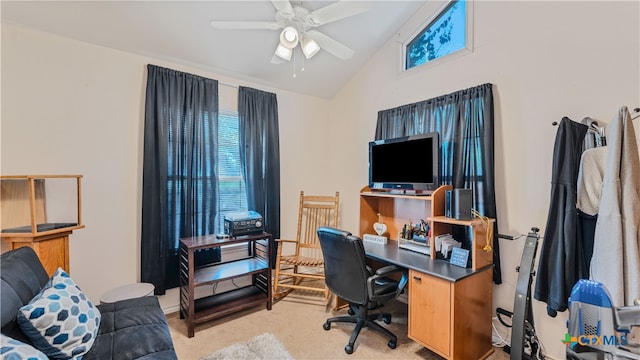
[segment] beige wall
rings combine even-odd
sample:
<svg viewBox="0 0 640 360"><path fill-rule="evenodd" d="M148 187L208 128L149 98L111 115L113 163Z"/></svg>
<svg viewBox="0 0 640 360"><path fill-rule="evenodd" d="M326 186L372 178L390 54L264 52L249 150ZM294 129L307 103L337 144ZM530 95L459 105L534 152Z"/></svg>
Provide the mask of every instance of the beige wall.
<svg viewBox="0 0 640 360"><path fill-rule="evenodd" d="M217 79L226 84L248 86L277 93L279 106L282 182L282 236L294 236L297 219L297 198L300 190L332 193L335 188L323 180L324 170L330 166L323 144L331 130L326 126L328 101L246 83L205 71L76 41L2 23L2 53L1 174L83 174L83 218L86 228L73 233L70 242L70 267L74 279L91 298L97 301L103 292L118 285L139 280L139 249L144 100L146 64L150 63ZM236 110L237 88L220 85L221 108ZM178 300L177 292L171 292L161 301L165 309L177 308Z"/></svg>
<svg viewBox="0 0 640 360"><path fill-rule="evenodd" d="M297 192L341 192L341 227L358 232L358 190L367 183L367 144L374 136L376 114L380 110L425 99L488 82L493 83L496 109L496 171L498 212L501 233L517 235L537 226L544 230L549 203L552 149L556 129L550 124L566 115L578 121L587 115L607 122L621 105L640 106L639 4L635 2L499 2L477 1L474 6L474 45L473 52L399 74L399 40L403 40L422 26L436 5L429 3L400 30L398 38L391 39L333 99L329 101L247 83L199 69L121 52L2 23L2 90L0 168L3 174L34 173L83 173L83 216L86 228L75 232L71 239L71 270L74 278L94 301L110 287L139 280L139 249L143 112L146 63L151 63L214 78L228 84L249 86L277 93L280 113L282 200L282 236L294 234ZM494 305L512 309L517 266L523 246L523 240L501 242L504 283L494 288ZM565 313L552 320L546 315L544 303L534 302L536 326L547 353L558 360L565 352L560 341L565 332ZM161 299L164 309L175 309L178 301L175 290ZM234 89L221 87L221 102L233 107Z"/></svg>
<svg viewBox="0 0 640 360"><path fill-rule="evenodd" d="M399 73L400 42L420 28L437 5L428 4L400 30L398 38L388 42L331 102L331 118L337 134L348 134L348 138L336 151L333 162L342 176L346 189L343 214L346 226L357 231L357 189L367 182L367 144L374 136L377 111L433 97L485 83L494 83L497 210L501 233L515 235L528 232L533 225L544 231L549 205L552 152L556 129L550 124L566 116L579 121L586 115L608 123L620 106L640 107L640 6L638 2L499 2L477 1L474 5L474 48L470 53L404 73ZM524 239L514 241L500 240L504 283L494 287L494 306L512 310L517 275L514 266L519 265ZM535 325L547 354L557 359L564 358L564 345L560 342L566 331L566 312L553 319L546 315L546 304L534 301ZM352 154L347 159L342 154Z"/></svg>

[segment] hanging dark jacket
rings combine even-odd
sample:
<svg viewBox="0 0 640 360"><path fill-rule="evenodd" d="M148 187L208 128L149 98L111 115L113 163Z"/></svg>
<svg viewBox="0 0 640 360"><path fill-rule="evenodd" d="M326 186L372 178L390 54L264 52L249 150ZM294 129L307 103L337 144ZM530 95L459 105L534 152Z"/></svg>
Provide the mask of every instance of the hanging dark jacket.
<svg viewBox="0 0 640 360"><path fill-rule="evenodd" d="M534 298L547 303L548 315L555 317L557 311L566 311L572 287L581 278L588 278L588 266L583 259L577 217L576 201L577 197L577 180L584 139L587 131L587 126L573 121L565 117L561 121L557 132L554 146L550 203L538 267Z"/></svg>

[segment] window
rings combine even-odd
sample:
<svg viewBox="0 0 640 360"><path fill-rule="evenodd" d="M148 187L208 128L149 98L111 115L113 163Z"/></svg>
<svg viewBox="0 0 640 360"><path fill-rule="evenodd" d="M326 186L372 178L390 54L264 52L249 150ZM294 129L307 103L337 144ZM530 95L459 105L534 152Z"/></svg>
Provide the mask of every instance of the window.
<svg viewBox="0 0 640 360"><path fill-rule="evenodd" d="M222 233L224 228L224 216L226 212L247 210L247 202L245 188L245 182L241 172L239 153L239 130L237 113L227 112L221 112L218 117L218 158L215 162L218 168L219 180L218 186L219 198L216 221L214 228L216 233ZM214 201L212 191L213 181L212 174L208 173L200 175L194 184L198 198L197 204L203 203L202 198L207 197ZM177 192L176 197L182 197L182 188L184 184L184 176L168 176L168 189L170 193ZM181 235L179 226L173 226L176 249ZM170 210L175 213L174 220L176 224L180 223L183 214L177 210ZM205 214L209 209L192 209L198 214ZM173 169L174 158L169 157L169 169ZM170 134L169 148L175 145L171 139L175 134ZM203 139L208 143L208 135ZM209 122L205 122L206 129ZM203 133L208 134L208 130Z"/></svg>
<svg viewBox="0 0 640 360"><path fill-rule="evenodd" d="M210 233L212 229L209 221L201 221L209 216L212 210L210 203L203 200L213 197L215 183L211 166L204 166L197 172L197 176L188 176L189 167L184 164L191 162L192 153L184 149L184 140L190 138L192 129L187 125L192 123L185 120L186 116L184 110L177 110L168 127L167 158L167 189L168 199L167 206L168 224L174 244L175 249L179 248L179 240L183 235L183 226L192 226L191 233ZM198 138L191 141L203 144L198 153L207 163L212 157L211 138L209 114L204 111L201 115L203 120L199 125ZM191 214L199 220L191 223L184 219ZM189 196L195 197L198 201L189 201L189 207L183 206Z"/></svg>
<svg viewBox="0 0 640 360"><path fill-rule="evenodd" d="M218 122L218 163L219 185L219 202L218 221L216 225L218 232L222 232L224 215L229 212L234 211L244 211L248 210L245 188L245 182L241 170L239 147L239 127L238 114L233 112L220 111Z"/></svg>
<svg viewBox="0 0 640 360"><path fill-rule="evenodd" d="M463 0L454 0L449 3L433 20L405 46L405 70L407 70L458 51L465 48L468 42L467 35L467 1Z"/></svg>

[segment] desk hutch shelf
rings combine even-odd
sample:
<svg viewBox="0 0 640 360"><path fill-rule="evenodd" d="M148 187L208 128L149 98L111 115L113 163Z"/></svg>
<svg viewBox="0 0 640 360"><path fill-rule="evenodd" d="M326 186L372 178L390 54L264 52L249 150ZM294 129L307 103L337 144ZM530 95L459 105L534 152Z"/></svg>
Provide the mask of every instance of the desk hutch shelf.
<svg viewBox="0 0 640 360"><path fill-rule="evenodd" d="M193 337L195 332L195 325L221 317L253 306L266 304L267 311L272 309L270 254L273 242L272 236L266 232L261 234L236 237L225 239L219 239L214 235L199 236L180 239L179 255L180 259L180 319L187 319L188 337ZM195 251L242 243L246 243L249 255L245 258L198 267L194 264ZM251 275L252 280L250 285L238 288L223 293L215 294L195 299L195 288L201 286L212 285L221 281L245 276Z"/></svg>
<svg viewBox="0 0 640 360"><path fill-rule="evenodd" d="M449 185L440 187L428 195L410 195L373 191L367 187L362 189L360 195L360 236L373 233L373 224L381 221L387 226L388 246L397 246L397 238L404 225L425 220L431 228L431 236L428 241L431 250L428 256L405 249L389 250L380 245L365 245L368 256L373 255L374 260L385 262L384 254L393 254L395 258L412 259L405 265L409 270L408 297L408 337L447 359L484 359L493 352L491 339L492 309L492 274L493 254L491 250L485 251L487 233L493 225L493 219L487 224L478 219L467 221L445 217L445 191L453 189ZM468 236L464 243L470 252L471 261L466 269L450 264L446 259L439 259L433 249L435 236L451 232L455 226L466 227Z"/></svg>

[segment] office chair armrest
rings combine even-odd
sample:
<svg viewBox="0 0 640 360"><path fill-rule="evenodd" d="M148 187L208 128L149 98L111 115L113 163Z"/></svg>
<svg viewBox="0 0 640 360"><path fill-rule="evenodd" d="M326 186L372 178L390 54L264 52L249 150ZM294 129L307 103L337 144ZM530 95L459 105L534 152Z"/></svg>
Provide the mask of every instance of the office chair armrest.
<svg viewBox="0 0 640 360"><path fill-rule="evenodd" d="M395 293L395 297L399 296L403 292L406 285L408 281L408 275L407 270L403 268L395 265L389 265L376 270L374 275L370 276L368 279L368 290L370 299L375 298L374 292L375 288L375 281L385 277L390 274L395 273L401 273L402 275L398 283Z"/></svg>
<svg viewBox="0 0 640 360"><path fill-rule="evenodd" d="M394 265L389 265L384 267L383 267L376 270L375 274L377 278L382 277L395 272L403 271L404 269L398 266Z"/></svg>

